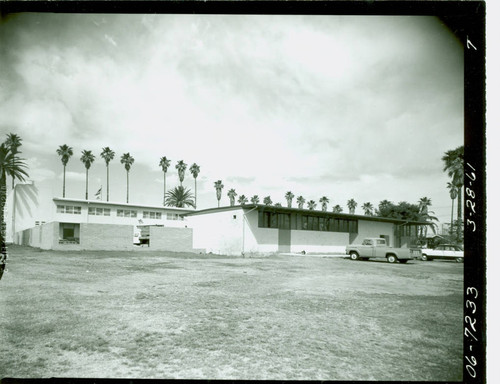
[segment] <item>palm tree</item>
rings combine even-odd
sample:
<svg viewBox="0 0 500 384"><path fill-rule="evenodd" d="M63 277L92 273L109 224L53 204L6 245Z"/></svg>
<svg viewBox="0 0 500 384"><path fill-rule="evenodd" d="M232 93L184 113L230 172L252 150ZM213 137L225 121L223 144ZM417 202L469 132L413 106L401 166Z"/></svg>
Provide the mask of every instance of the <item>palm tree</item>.
<svg viewBox="0 0 500 384"><path fill-rule="evenodd" d="M200 166L195 163L193 163L189 169L195 181L195 203L194 207L196 210L197 200L197 178L200 172Z"/></svg>
<svg viewBox="0 0 500 384"><path fill-rule="evenodd" d="M252 196L251 200L250 198L251 203L255 204L259 204L260 199L259 199L258 195L253 195L255 196Z"/></svg>
<svg viewBox="0 0 500 384"><path fill-rule="evenodd" d="M314 200L311 200L307 202L307 205L309 210L313 210L315 209L317 204L316 203Z"/></svg>
<svg viewBox="0 0 500 384"><path fill-rule="evenodd" d="M221 180L219 180L214 183L214 186L216 190L216 195L218 202L218 207L220 207L221 192L224 187Z"/></svg>
<svg viewBox="0 0 500 384"><path fill-rule="evenodd" d="M107 200L105 201L109 201L109 165L110 161L114 158L115 154L115 152L108 147L104 147L100 155L105 161L107 170Z"/></svg>
<svg viewBox="0 0 500 384"><path fill-rule="evenodd" d="M63 199L65 196L65 174L66 166L68 162L70 157L73 155L73 151L72 147L70 147L64 144L64 145L59 146L59 147L56 152L61 158L61 159L63 166Z"/></svg>
<svg viewBox="0 0 500 384"><path fill-rule="evenodd" d="M427 197L422 197L419 201L419 209L420 213L424 214L428 212L428 208L431 204L432 205L431 199Z"/></svg>
<svg viewBox="0 0 500 384"><path fill-rule="evenodd" d="M25 169L26 165L23 159L17 158L6 143L0 144L0 280L4 272L7 260L6 235L6 226L4 212L7 195L7 174L23 182L28 175Z"/></svg>
<svg viewBox="0 0 500 384"><path fill-rule="evenodd" d="M88 175L89 169L94 161L95 157L90 150L82 150L82 155L80 159L85 166L86 170L86 187L85 200L88 200Z"/></svg>
<svg viewBox="0 0 500 384"><path fill-rule="evenodd" d="M159 166L161 167L164 174L164 181L163 200L163 204L165 207L166 203L166 175L171 162L171 161L166 158L166 156L164 156L160 158L160 161Z"/></svg>
<svg viewBox="0 0 500 384"><path fill-rule="evenodd" d="M193 200L193 195L190 190L182 186L178 186L168 191L165 196L165 205L170 206L181 208L188 206L192 207L196 206Z"/></svg>
<svg viewBox="0 0 500 384"><path fill-rule="evenodd" d="M287 202L287 207L290 208L292 207L293 198L295 197L293 193L290 191L289 191L285 194L285 198Z"/></svg>
<svg viewBox="0 0 500 384"><path fill-rule="evenodd" d="M452 200L451 218L450 223L450 231L449 229L450 236L453 232L453 221L454 205L454 201L457 197L458 193L458 189L457 188L452 182L448 182L447 185L448 190L449 188L450 197Z"/></svg>
<svg viewBox="0 0 500 384"><path fill-rule="evenodd" d="M304 198L305 197L300 196L298 197L297 198L298 208L301 209L303 209L303 207L306 201Z"/></svg>
<svg viewBox="0 0 500 384"><path fill-rule="evenodd" d="M327 204L329 203L329 199L325 196L324 196L320 198L319 201L321 203L322 207L322 211L327 211Z"/></svg>
<svg viewBox="0 0 500 384"><path fill-rule="evenodd" d="M272 201L270 196L266 196L265 198L264 196L263 202L266 206L270 206L272 205Z"/></svg>
<svg viewBox="0 0 500 384"><path fill-rule="evenodd" d="M178 170L178 174L180 182L181 187L184 179L185 173L186 167L187 169L187 164L182 161L184 160L179 160L177 164L176 165L176 169Z"/></svg>
<svg viewBox="0 0 500 384"><path fill-rule="evenodd" d="M127 180L127 187L126 202L128 205L129 201L129 172L131 167L135 160L130 154L131 153L126 153L124 154L123 154L120 161L124 166L126 170Z"/></svg>
<svg viewBox="0 0 500 384"><path fill-rule="evenodd" d="M365 202L362 207L363 211L364 209L364 214L369 216L373 216L373 211L374 207L373 207L372 203L368 202Z"/></svg>
<svg viewBox="0 0 500 384"><path fill-rule="evenodd" d="M444 163L443 171L448 173L448 175L457 189L457 240L460 241L461 239L461 228L462 206L462 196L461 190L463 186L464 182L464 146L460 146L452 150L446 151L442 159Z"/></svg>
<svg viewBox="0 0 500 384"><path fill-rule="evenodd" d="M233 188L229 190L227 194L230 200L230 206L234 206L235 204L235 198L237 195L236 191Z"/></svg>
<svg viewBox="0 0 500 384"><path fill-rule="evenodd" d="M247 203L248 202L248 198L244 195L240 195L238 199L238 203L241 205L243 205Z"/></svg>
<svg viewBox="0 0 500 384"><path fill-rule="evenodd" d="M15 157L18 152L18 149L22 144L21 145L22 139L16 134L11 133L7 135L7 140L6 138L5 144L12 155L12 159L14 162ZM12 176L12 190L14 187L14 182L15 178L14 175L10 175Z"/></svg>
<svg viewBox="0 0 500 384"><path fill-rule="evenodd" d="M341 213L343 210L343 208L339 205L338 204L334 206L332 211L334 212L332 213Z"/></svg>
<svg viewBox="0 0 500 384"><path fill-rule="evenodd" d="M385 199L379 202L377 213L376 213L378 216L387 217L389 216L389 212L390 210L394 205L393 203Z"/></svg>
<svg viewBox="0 0 500 384"><path fill-rule="evenodd" d="M354 199L350 199L349 201L348 199L347 205L349 210L349 214L354 214L355 212L355 208L357 207L357 203Z"/></svg>

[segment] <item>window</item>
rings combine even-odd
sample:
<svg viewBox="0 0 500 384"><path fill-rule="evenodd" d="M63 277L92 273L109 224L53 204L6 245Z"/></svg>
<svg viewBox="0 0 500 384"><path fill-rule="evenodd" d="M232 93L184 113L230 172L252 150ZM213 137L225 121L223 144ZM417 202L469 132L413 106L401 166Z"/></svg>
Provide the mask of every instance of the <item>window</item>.
<svg viewBox="0 0 500 384"><path fill-rule="evenodd" d="M73 206L57 205L57 213L74 214L81 214L81 207L77 206Z"/></svg>
<svg viewBox="0 0 500 384"><path fill-rule="evenodd" d="M132 210L128 210L118 209L117 212L117 216L120 217L127 217L136 218L137 216L137 211Z"/></svg>
<svg viewBox="0 0 500 384"><path fill-rule="evenodd" d="M159 212L147 211L143 211L143 218L157 219L157 220L161 219L161 213Z"/></svg>
<svg viewBox="0 0 500 384"><path fill-rule="evenodd" d="M110 216L110 209L103 208L89 207L89 215L104 216Z"/></svg>

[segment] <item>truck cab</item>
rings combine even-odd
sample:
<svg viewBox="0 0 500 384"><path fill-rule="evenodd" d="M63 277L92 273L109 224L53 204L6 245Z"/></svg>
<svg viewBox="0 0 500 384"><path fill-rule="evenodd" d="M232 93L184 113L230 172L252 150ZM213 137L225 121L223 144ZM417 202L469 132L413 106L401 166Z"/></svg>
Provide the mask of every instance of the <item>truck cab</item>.
<svg viewBox="0 0 500 384"><path fill-rule="evenodd" d="M365 238L361 245L351 245L346 247L346 254L353 260L366 260L372 258L384 258L390 263L394 263L398 261L401 263L405 263L409 260L419 257L418 250L403 248L392 248L387 245L386 239L382 238Z"/></svg>

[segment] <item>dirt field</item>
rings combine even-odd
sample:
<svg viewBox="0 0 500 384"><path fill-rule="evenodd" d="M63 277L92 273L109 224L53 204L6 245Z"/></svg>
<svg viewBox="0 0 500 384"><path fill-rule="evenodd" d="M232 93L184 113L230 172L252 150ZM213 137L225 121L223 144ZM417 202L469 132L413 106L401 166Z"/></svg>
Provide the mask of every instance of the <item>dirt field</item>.
<svg viewBox="0 0 500 384"><path fill-rule="evenodd" d="M7 271L0 282L0 377L64 377L133 378L373 380L462 381L462 350L463 264L436 261L430 262L412 261L405 265L374 261L353 261L342 258L279 256L253 259L208 255L170 254L156 252L54 252L11 246Z"/></svg>

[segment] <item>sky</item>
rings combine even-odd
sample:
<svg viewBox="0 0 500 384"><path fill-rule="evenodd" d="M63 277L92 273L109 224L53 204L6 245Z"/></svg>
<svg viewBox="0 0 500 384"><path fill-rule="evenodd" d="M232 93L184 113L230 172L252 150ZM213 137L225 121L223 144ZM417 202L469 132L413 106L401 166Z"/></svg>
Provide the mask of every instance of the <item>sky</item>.
<svg viewBox="0 0 500 384"><path fill-rule="evenodd" d="M450 221L451 205L441 158L446 151L464 144L464 79L463 46L438 18L418 16L359 16L87 14L55 14L26 13L9 16L0 22L0 134L17 133L22 139L21 156L26 159L31 180L55 197L62 197L62 166L55 149L66 143L75 151L66 168L66 198L85 198L85 168L80 160L81 150L90 150L97 156L89 171L89 195L92 199L99 188L106 190L106 168L100 153L106 145L117 153L110 165L110 201L126 202L126 172L119 160L123 153L130 153L135 160L130 172L130 204L162 205L163 174L158 162L163 155L172 161L167 174L167 190L179 184L175 163L181 159L189 165L196 162L201 169L197 182L198 209L217 206L214 181L223 181L221 206L230 204L226 192L233 187L239 195L266 197L286 205L286 191L316 202L323 196L329 197L329 210L338 203L347 212L347 200L352 198L358 202L356 213L362 214L362 203L371 202L376 208L381 200L416 203L423 197L431 198L431 209L442 223ZM188 170L183 185L194 190L194 180Z"/></svg>

